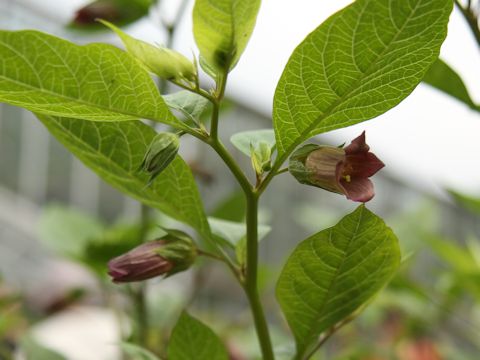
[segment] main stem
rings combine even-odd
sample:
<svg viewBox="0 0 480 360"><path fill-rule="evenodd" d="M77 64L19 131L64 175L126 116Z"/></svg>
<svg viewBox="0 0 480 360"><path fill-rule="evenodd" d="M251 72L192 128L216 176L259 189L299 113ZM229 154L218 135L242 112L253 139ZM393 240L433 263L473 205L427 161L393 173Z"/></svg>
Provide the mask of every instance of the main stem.
<svg viewBox="0 0 480 360"><path fill-rule="evenodd" d="M263 360L275 360L267 322L265 316L258 292L258 286L257 282L258 274L258 206L259 194L253 187L243 172L218 137L219 106L224 93L226 81L226 76L220 80L217 90L215 101L212 101L213 109L211 121L211 130L210 135L207 141L222 159L229 168L241 187L245 195L247 207L246 212L246 224L247 248L246 271L243 287L248 298L262 354Z"/></svg>
<svg viewBox="0 0 480 360"><path fill-rule="evenodd" d="M260 299L258 292L258 286L257 282L258 274L258 195L255 191L251 191L246 194L247 205L246 214L247 236L247 245L246 274L244 288L248 298L254 320L256 330L264 360L274 360L274 355L269 332L268 326Z"/></svg>

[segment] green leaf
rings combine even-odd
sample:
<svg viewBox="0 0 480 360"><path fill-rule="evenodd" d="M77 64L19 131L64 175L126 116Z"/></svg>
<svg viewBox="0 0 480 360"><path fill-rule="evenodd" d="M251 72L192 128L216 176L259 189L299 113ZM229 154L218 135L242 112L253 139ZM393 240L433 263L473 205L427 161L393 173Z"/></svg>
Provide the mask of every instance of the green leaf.
<svg viewBox="0 0 480 360"><path fill-rule="evenodd" d="M128 359L131 360L161 360L156 355L146 349L134 344L124 342L120 344L120 345L124 353L128 355Z"/></svg>
<svg viewBox="0 0 480 360"><path fill-rule="evenodd" d="M250 157L251 155L251 147L258 148L261 142L267 143L270 147L273 152L275 145L275 135L273 129L264 129L260 130L247 131L234 134L230 139L233 145L239 150L246 155Z"/></svg>
<svg viewBox="0 0 480 360"><path fill-rule="evenodd" d="M471 196L452 190L447 190L448 192L460 206L474 214L480 216L480 198Z"/></svg>
<svg viewBox="0 0 480 360"><path fill-rule="evenodd" d="M102 44L91 44L82 46L36 31L0 31L0 101L25 108L36 113L98 121L114 121L135 120L142 118L158 121L183 130L186 126L174 117L164 102L150 76L134 58L124 52L110 45Z"/></svg>
<svg viewBox="0 0 480 360"><path fill-rule="evenodd" d="M99 274L104 275L106 274L106 265L108 261L129 251L141 243L142 225L138 224L118 224L100 233L91 237L85 245L83 251L81 261L86 265ZM152 223L147 226L148 230L151 230L154 224Z"/></svg>
<svg viewBox="0 0 480 360"><path fill-rule="evenodd" d="M228 360L228 355L224 345L215 333L207 326L198 320L183 312L173 330L168 347L168 360Z"/></svg>
<svg viewBox="0 0 480 360"><path fill-rule="evenodd" d="M272 148L267 142L261 141L258 145L258 147L251 146L251 160L252 166L258 176L262 175L266 171L271 170L271 164Z"/></svg>
<svg viewBox="0 0 480 360"><path fill-rule="evenodd" d="M235 250L236 257L239 264L241 265L245 264L246 256L246 225L242 222L236 222L212 217L208 217L208 220L212 233L218 242L230 247ZM270 233L271 227L267 225L259 224L258 227L258 241L260 241Z"/></svg>
<svg viewBox="0 0 480 360"><path fill-rule="evenodd" d="M276 295L296 340L298 359L303 359L303 355L315 345L319 335L352 314L373 297L390 279L400 263L400 252L397 239L393 233L380 218L361 205L352 213L346 216L335 226L317 233L299 244L287 261L278 281Z"/></svg>
<svg viewBox="0 0 480 360"><path fill-rule="evenodd" d="M449 0L419 0L403 1L381 0L357 0L351 5L333 15L310 34L294 51L287 64L276 89L274 100L273 118L278 152L277 167L302 142L315 135L368 120L382 114L396 105L412 92L436 59L447 32L447 25L453 2Z"/></svg>
<svg viewBox="0 0 480 360"><path fill-rule="evenodd" d="M71 258L77 260L81 259L86 245L91 238L97 236L103 232L104 228L103 224L95 218L79 211L74 209L59 205L51 205L43 209L39 223L39 236L43 243L59 255Z"/></svg>
<svg viewBox="0 0 480 360"><path fill-rule="evenodd" d="M96 0L84 6L77 11L74 18L69 25L70 28L77 30L104 30L106 29L96 21L98 18L107 20L119 26L124 26L134 22L143 17L148 15L150 7L153 3L153 0Z"/></svg>
<svg viewBox="0 0 480 360"><path fill-rule="evenodd" d="M165 103L171 108L179 111L189 120L196 124L198 124L201 116L208 106L210 101L199 95L186 90L171 94L163 96Z"/></svg>
<svg viewBox="0 0 480 360"><path fill-rule="evenodd" d="M247 44L251 34L255 25L257 15L260 5L260 0L196 0L193 12L193 28L194 36L204 62L208 64L206 68L213 67L219 72L229 71L236 65Z"/></svg>
<svg viewBox="0 0 480 360"><path fill-rule="evenodd" d="M466 87L462 79L453 69L440 59L437 59L430 68L423 79L424 82L449 95L464 103L472 109L480 112L480 105L475 104L470 96Z"/></svg>
<svg viewBox="0 0 480 360"><path fill-rule="evenodd" d="M242 222L245 217L246 205L244 193L241 191L232 192L232 193L217 204L215 208L212 212L212 217L220 219L227 220L235 222Z"/></svg>
<svg viewBox="0 0 480 360"><path fill-rule="evenodd" d="M436 254L453 268L455 272L468 274L472 273L476 273L480 274L480 267L472 253L467 248L463 248L459 243L451 239L447 239L433 235L425 236L425 240Z"/></svg>
<svg viewBox="0 0 480 360"><path fill-rule="evenodd" d="M208 217L208 221L212 232L214 235L224 240L226 244L232 247L236 247L239 243L246 235L246 227L245 223L229 221L212 217ZM259 241L265 237L271 231L271 227L267 225L259 224L258 229L258 237Z"/></svg>
<svg viewBox="0 0 480 360"><path fill-rule="evenodd" d="M139 121L111 122L94 122L75 119L62 118L40 115L39 118L47 128L62 144L110 185L147 205L158 209L170 216L191 226L207 239L210 234L208 224L201 200L193 176L189 167L179 156L147 187L148 175L137 171L141 163L148 146L157 133L153 129Z"/></svg>

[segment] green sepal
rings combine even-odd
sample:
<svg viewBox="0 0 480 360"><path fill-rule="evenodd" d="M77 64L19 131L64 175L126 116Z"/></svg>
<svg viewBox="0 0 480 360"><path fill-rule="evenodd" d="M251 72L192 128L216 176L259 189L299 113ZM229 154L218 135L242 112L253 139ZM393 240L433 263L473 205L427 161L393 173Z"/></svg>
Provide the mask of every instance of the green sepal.
<svg viewBox="0 0 480 360"><path fill-rule="evenodd" d="M158 249L156 253L165 259L172 262L174 266L166 275L166 278L174 274L188 269L195 261L198 253L194 242L190 236L181 230L161 228L168 234L159 239L165 243L165 245Z"/></svg>
<svg viewBox="0 0 480 360"><path fill-rule="evenodd" d="M185 79L190 81L194 81L198 75L194 64L183 55L173 50L163 47L155 46L141 40L136 39L130 36L114 25L104 20L98 20L103 24L113 30L120 38L124 44L128 53L135 58L150 71L162 78L168 80L172 79L179 80Z"/></svg>
<svg viewBox="0 0 480 360"><path fill-rule="evenodd" d="M305 184L310 184L310 180L311 172L308 171L305 166L305 162L308 155L313 151L322 147L320 145L312 144L307 144L297 149L292 155L289 160L288 170L300 183Z"/></svg>

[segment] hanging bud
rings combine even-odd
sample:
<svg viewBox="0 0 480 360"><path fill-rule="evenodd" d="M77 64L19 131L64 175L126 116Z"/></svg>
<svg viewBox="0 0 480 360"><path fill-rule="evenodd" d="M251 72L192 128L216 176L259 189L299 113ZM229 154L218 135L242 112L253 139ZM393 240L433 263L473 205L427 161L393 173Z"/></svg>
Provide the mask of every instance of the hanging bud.
<svg viewBox="0 0 480 360"><path fill-rule="evenodd" d="M109 261L108 266L108 273L112 278L113 282L118 283L122 283L140 281L159 276L167 277L187 269L194 263L197 255L197 251L193 241L186 233L176 230L166 230L168 234L163 237L153 241L147 242L136 247L128 252Z"/></svg>
<svg viewBox="0 0 480 360"><path fill-rule="evenodd" d="M150 185L157 176L174 160L179 148L179 137L175 134L166 132L162 132L157 135L149 146L140 167L144 171L150 174L150 177L148 185Z"/></svg>
<svg viewBox="0 0 480 360"><path fill-rule="evenodd" d="M77 25L96 25L96 18L101 18L106 19L110 21L115 21L119 20L120 16L120 10L118 6L112 2L108 1L96 1L79 9L76 13L74 18L73 23Z"/></svg>
<svg viewBox="0 0 480 360"><path fill-rule="evenodd" d="M150 71L157 75L161 78L169 80L173 79L178 80L185 79L190 81L194 81L198 75L194 64L183 55L173 50L159 46L155 46L143 41L130 36L112 24L106 21L100 20L100 22L116 32L121 39L125 46L127 51Z"/></svg>
<svg viewBox="0 0 480 360"><path fill-rule="evenodd" d="M301 183L319 187L332 192L343 194L350 200L361 202L366 202L372 199L374 195L374 190L372 182L368 179L385 166L373 153L369 152L369 147L365 141L365 131L360 136L353 140L349 146L342 148L309 144L300 148L291 156L289 164L289 172Z"/></svg>
<svg viewBox="0 0 480 360"><path fill-rule="evenodd" d="M261 141L256 148L251 145L250 144L251 156L252 165L257 175L262 175L265 171L269 171L271 168L271 146L267 142Z"/></svg>

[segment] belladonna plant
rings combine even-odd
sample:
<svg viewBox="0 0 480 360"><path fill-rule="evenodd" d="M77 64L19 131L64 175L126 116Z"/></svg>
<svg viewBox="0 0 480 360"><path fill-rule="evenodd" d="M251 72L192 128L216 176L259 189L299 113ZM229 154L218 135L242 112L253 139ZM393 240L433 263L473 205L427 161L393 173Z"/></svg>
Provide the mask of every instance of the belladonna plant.
<svg viewBox="0 0 480 360"><path fill-rule="evenodd" d="M112 186L150 207L157 209L189 227L179 241L169 232L167 237L148 242L109 262L110 273L117 282L142 280L158 275L167 275L188 268L198 255L223 263L243 290L249 305L262 359L271 360L276 356L264 307L258 291L259 239L258 207L260 199L276 176L287 171L285 164L289 158L289 170L300 182L345 195L349 199L365 203L373 197L373 186L368 178L384 166L368 149L364 133L344 148L304 143L317 135L372 119L388 111L410 94L436 59L446 34L448 19L453 6L451 0L358 0L333 15L311 32L294 50L278 82L273 101L273 129L237 133L231 142L251 159L252 169L244 169L235 160L221 135L220 108L223 102L229 74L240 60L254 29L260 4L260 0L196 0L193 10L193 34L200 54L194 60L175 51L143 42L108 24L123 40L127 51L99 43L82 46L36 31L0 31L0 101L29 109L63 145ZM276 296L295 343L292 359L308 359L344 324L352 319L390 280L400 263L399 241L385 222L362 204L332 227L321 230L300 242L285 262L276 282ZM155 123L166 124L172 133L194 137L213 149L235 179L243 193L246 205L241 242L233 242L228 237L213 233L190 169L178 153L177 138L166 137L172 141L159 141ZM228 359L223 341L207 326L183 312L170 337L167 354L169 360L205 360ZM160 94L152 76L157 76L183 89L167 95ZM214 87L205 86L200 80L199 71L211 77ZM203 122L202 111L208 107L209 122ZM288 239L274 238L264 240L280 242ZM324 190L308 187L311 192Z"/></svg>

